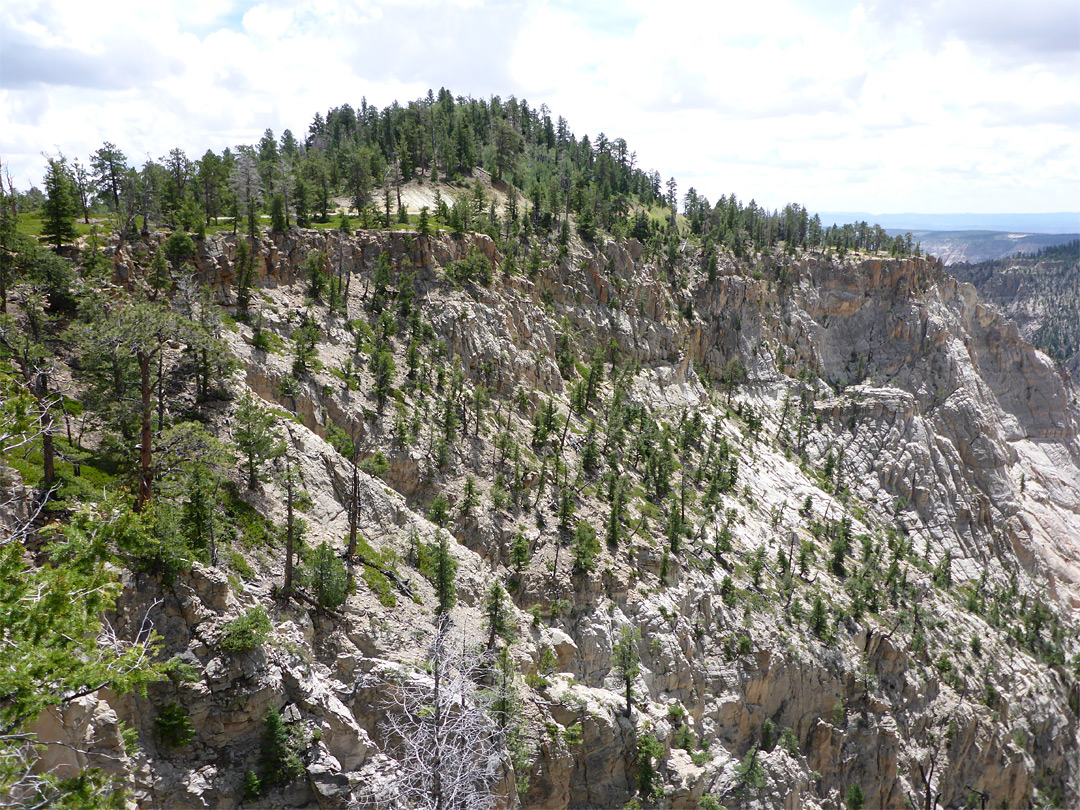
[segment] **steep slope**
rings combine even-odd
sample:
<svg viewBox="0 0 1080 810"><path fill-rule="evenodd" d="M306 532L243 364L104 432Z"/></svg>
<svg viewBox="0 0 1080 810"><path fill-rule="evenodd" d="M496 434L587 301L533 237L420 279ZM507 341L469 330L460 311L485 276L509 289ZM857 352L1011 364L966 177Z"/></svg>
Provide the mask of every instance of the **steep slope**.
<svg viewBox="0 0 1080 810"><path fill-rule="evenodd" d="M135 626L151 607L166 655L188 663L195 675L155 685L148 696L86 702L41 733L87 740L113 756L140 806L207 807L240 803L246 771L260 772L267 712L274 708L303 738L303 776L262 794L266 806L392 806L402 770L400 738L387 724L409 688L430 689L438 592L425 559L446 527L457 568L451 639L489 641L491 584L499 580L510 593L509 682L516 694L491 784L500 805L538 807L702 806L751 807L922 806L1068 806L1080 801L1076 609L1080 604L1080 453L1075 388L1005 320L933 260L767 253L744 261L722 252L712 282L706 257L689 244L673 257L631 239L534 243L530 274L513 273L487 236L363 231L353 234L293 230L256 239L257 290L250 314L221 333L241 364L235 383L281 412L288 455L306 492L307 544L345 548L354 468L340 452L344 433L357 449L358 529L366 542L355 588L342 610L318 611L273 592L282 575L281 546L232 548L217 567L196 564L173 580L129 574L116 621L121 631ZM235 313L238 240L222 236L200 242L196 280ZM223 644L231 621L254 605L268 609L274 630L267 642L236 653ZM310 256L321 273L350 280L341 312L310 298ZM280 524L284 517L283 465L272 483L241 495L257 512ZM161 740L160 707L173 702L190 712L195 738L175 747ZM127 243L111 257L122 281L140 284L150 250ZM317 326L316 357L297 367L299 330ZM236 434L235 402L211 422L224 439ZM140 750L129 753L121 745L118 719L139 730ZM390 351L396 370L379 400L381 351Z"/></svg>
<svg viewBox="0 0 1080 810"><path fill-rule="evenodd" d="M1066 365L1075 373L1080 345L1080 313L1077 302L1080 298L1080 242L1074 240L1066 244L1043 249L1035 255L971 264L963 263L949 269L959 280L973 283L982 299L999 307L1017 323L1023 337Z"/></svg>

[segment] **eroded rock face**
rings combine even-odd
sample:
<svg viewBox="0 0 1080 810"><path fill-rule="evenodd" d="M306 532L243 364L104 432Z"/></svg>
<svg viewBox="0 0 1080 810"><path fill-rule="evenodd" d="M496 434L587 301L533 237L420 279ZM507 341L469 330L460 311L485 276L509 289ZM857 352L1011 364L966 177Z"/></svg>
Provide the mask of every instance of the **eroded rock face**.
<svg viewBox="0 0 1080 810"><path fill-rule="evenodd" d="M756 267L722 257L719 279L708 284L690 256L680 285L634 240L573 246L572 257L533 278L500 274L501 257L486 236L302 232L270 237L258 243L262 328L288 339L304 306L301 267L314 250L351 274L348 316L365 318L370 273L382 251L390 254L394 283L412 271L435 337L460 364L468 392L482 384L495 398L479 429L472 411L462 408L461 444L449 466L439 470L425 427L440 419L429 354L429 410L410 392L400 400L421 417L421 442L396 439L393 400L380 412L345 320L314 308L324 331L318 354L326 368L357 367L358 388L323 370L283 392L292 358L252 347L249 325L223 334L243 365L242 382L262 399L299 417L282 425L307 495L308 544L345 545L353 469L325 440L332 422L390 464L382 478L359 474L359 532L378 550L393 551L398 561L391 607L362 581L339 615L318 615L270 594L281 573L280 552L248 553L255 577L198 567L169 585L130 580L117 614L132 622L158 597L153 615L166 652L197 668L196 682L157 684L149 695L74 706L40 733L112 751L120 720L139 730L141 751L118 761L140 806L212 807L239 804L245 770L260 771L261 736L270 707L311 736L305 778L266 795L267 806L392 806L397 760L384 723L400 664L422 666L431 636L434 589L414 566L416 544L439 536L425 515L437 491L459 508L466 474L474 476L483 497L473 516L453 523L458 602L450 617L467 638L486 643L485 596L494 578L511 585L518 708L527 756L505 765L496 792L500 807L621 807L643 789L641 742L651 734L662 752L651 765L668 807L697 807L706 795L730 807L836 808L857 784L868 807L921 806L928 788L941 806L959 806L983 794L989 806L1028 806L1042 795L1065 806L1080 800L1075 673L1024 652L1022 618L993 627L993 602L1003 593L1053 604L1065 618L1080 605L1080 454L1075 388L999 314L930 260L759 257ZM512 462L495 445L500 431L528 446L533 412L551 399L565 415L576 378L564 379L555 358L556 343L567 330L584 365L598 348L624 368L641 365L625 386L625 398L674 426L701 414L704 444L724 442L735 451L738 485L719 494L716 511L700 511L708 481L691 484L691 529L676 552L663 532L678 490L656 505L638 493L618 546L603 549L594 571L574 571L569 544L556 543L558 496L544 461L529 449ZM230 655L217 647L225 623L256 603L268 607L276 631L267 645ZM233 301L235 240L206 239L198 256L199 278ZM558 437L573 483L591 419L602 433L615 390L605 374L603 404ZM187 707L198 735L190 744L171 750L154 735L156 708L173 701ZM455 289L440 274L472 248L496 264L492 287ZM611 509L601 479L576 481L577 513L602 535ZM631 715L613 653L627 624L640 630ZM830 567L830 541L821 528L844 517L853 540L841 575ZM527 509L493 508L495 474L520 481ZM276 521L283 515L282 494L274 484L243 496ZM853 583L869 558L880 560L882 577L858 595ZM511 543L520 529L532 555L522 570L511 569ZM116 259L123 279L139 274L134 251ZM824 630L809 623L817 598L829 606ZM746 376L725 386L732 359ZM394 344L401 380L406 339ZM886 581L884 572L896 556L904 567ZM940 585L940 568L947 555L951 584ZM731 552L715 552L719 536L730 536ZM689 482L701 455L683 462ZM1070 656L1080 652L1068 636L1059 642Z"/></svg>

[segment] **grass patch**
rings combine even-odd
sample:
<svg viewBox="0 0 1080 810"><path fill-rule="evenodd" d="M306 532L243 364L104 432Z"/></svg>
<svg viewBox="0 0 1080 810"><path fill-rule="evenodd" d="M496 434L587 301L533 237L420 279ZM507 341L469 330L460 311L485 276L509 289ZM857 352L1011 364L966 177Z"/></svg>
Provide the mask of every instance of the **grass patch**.
<svg viewBox="0 0 1080 810"><path fill-rule="evenodd" d="M386 576L379 570L368 565L364 565L362 578L383 606L392 608L396 606L396 597ZM365 559L385 569L396 572L397 558L392 549L385 548L380 551L375 550L366 539L360 536L357 542L357 546L360 554Z"/></svg>
<svg viewBox="0 0 1080 810"><path fill-rule="evenodd" d="M278 533L274 524L262 515L253 507L241 499L235 486L230 486L226 491L225 514L235 532L236 538L245 549L264 549L273 547ZM234 566L234 570L242 576L250 576L250 566L247 574Z"/></svg>
<svg viewBox="0 0 1080 810"><path fill-rule="evenodd" d="M116 463L107 454L78 449L69 444L65 436L54 436L55 455L54 462L57 490L48 508L58 508L61 503L67 508L76 503L98 502L105 497L105 491L115 491L118 487L118 471ZM26 486L33 488L41 488L44 478L43 464L44 458L41 440L37 438L17 451L6 454L4 461L17 472Z"/></svg>

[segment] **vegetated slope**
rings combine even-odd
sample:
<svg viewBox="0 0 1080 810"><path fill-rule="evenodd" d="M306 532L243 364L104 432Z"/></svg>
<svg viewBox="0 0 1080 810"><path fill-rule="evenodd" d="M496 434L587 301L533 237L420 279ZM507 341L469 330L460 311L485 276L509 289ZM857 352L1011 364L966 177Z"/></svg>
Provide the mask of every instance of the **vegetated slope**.
<svg viewBox="0 0 1080 810"><path fill-rule="evenodd" d="M790 807L1074 805L1078 799L1080 453L1074 388L1003 316L907 244L866 223L823 229L797 205L778 212L688 193L683 217L618 143L577 141L561 121L440 95L439 102L318 116L303 149L292 137L240 151L235 178L275 180L283 152L300 154L300 185L270 190L271 230L264 228L258 197L231 191L240 234L214 234L212 206L147 165L127 179L166 183L156 212L138 195L114 203L119 233L82 240L70 264L0 228L10 318L2 318L4 391L21 391L1 413L7 525L35 529L11 539L0 564L122 576L123 589L92 645L105 659L155 626L164 677L142 694L117 677L72 685L39 677L28 691L50 707L29 730L48 743L37 765L62 777L93 765L114 776L139 806L471 806L583 807L662 806ZM322 229L292 227L286 193L305 187L312 220L344 189L355 207ZM0 740L5 757L34 756L22 737ZM194 236L151 228L155 219L193 227ZM494 132L511 135L501 170ZM479 150L492 173L472 171ZM0 614L7 632L23 614Z"/></svg>
<svg viewBox="0 0 1080 810"><path fill-rule="evenodd" d="M226 471L241 501L279 525L285 521L285 457L298 479L309 550L325 540L339 553L348 539L353 467L334 447L357 453L360 554L355 591L335 609L273 595L283 576L280 536L221 514L215 564L182 565L169 577L149 565L127 579L117 618L122 630L151 610L176 676L139 697L72 707L63 718L109 752L141 805L203 806L240 801L248 772L263 782L261 802L282 806L389 802L410 762L395 762L400 741L386 724L404 687L431 688L422 663L433 635L439 595L431 565L441 526L451 533L457 602L448 612L451 631L509 651L502 668L505 734L489 788L525 806L620 806L627 803L832 806L843 799L889 808L936 798L947 806L984 793L990 805L1069 804L1077 796L1075 635L1080 492L1072 389L1010 326L926 259L763 254L745 262L721 253L713 282L692 243L673 257L633 239L568 242L534 236L538 270L505 275L506 259L485 235L292 231L253 240L258 280L247 315L219 333L241 365L232 391L249 389L281 414L286 456L273 463L271 481L248 492L241 470ZM241 236L201 241L195 279L232 312ZM160 235L113 254L120 276L138 288ZM221 440L237 439L237 400L213 406L206 418ZM297 768L281 772L266 739L284 717ZM312 269L349 279L348 295L330 310ZM241 633L237 622L261 608L270 616L266 631ZM137 752L119 746L117 716L139 732ZM630 648L631 713L615 657ZM387 351L394 366L381 405L377 378ZM496 581L510 593L501 611L487 599ZM317 601L318 586L300 577L298 591ZM488 633L494 615L512 631Z"/></svg>
<svg viewBox="0 0 1080 810"><path fill-rule="evenodd" d="M973 284L983 299L996 305L1017 322L1023 337L1075 372L1080 343L1080 241L1074 240L1060 246L1044 248L1031 256L1019 256L975 264L960 264L950 267L950 272L959 279Z"/></svg>
<svg viewBox="0 0 1080 810"><path fill-rule="evenodd" d="M1020 253L1032 254L1045 249L1050 249L1076 239L1076 233L1051 234L991 231L925 231L911 230L913 238L920 243L924 252L940 258L947 267L963 263L975 263L1009 259ZM892 235L900 234L900 231L888 229Z"/></svg>

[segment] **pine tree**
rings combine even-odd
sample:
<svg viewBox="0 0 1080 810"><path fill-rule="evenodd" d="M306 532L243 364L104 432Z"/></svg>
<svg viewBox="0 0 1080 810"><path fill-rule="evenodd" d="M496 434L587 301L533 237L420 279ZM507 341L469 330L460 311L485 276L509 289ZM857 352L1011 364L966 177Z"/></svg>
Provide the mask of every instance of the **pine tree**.
<svg viewBox="0 0 1080 810"><path fill-rule="evenodd" d="M437 600L436 612L441 621L448 616L449 612L456 603L456 589L455 582L457 563L450 554L448 544L448 534L444 531L439 531L440 536L435 565L435 585Z"/></svg>
<svg viewBox="0 0 1080 810"><path fill-rule="evenodd" d="M345 566L338 558L328 543L324 541L311 553L311 557L304 571L304 583L310 588L319 608L333 610L343 605L349 593L349 577Z"/></svg>
<svg viewBox="0 0 1080 810"><path fill-rule="evenodd" d="M600 552L600 544L595 529L587 522L583 520L578 522L574 535L572 550L573 572L579 575L590 573L596 569L597 557Z"/></svg>
<svg viewBox="0 0 1080 810"><path fill-rule="evenodd" d="M636 627L626 624L621 627L618 638L613 646L612 655L612 669L622 683L625 690L626 704L625 715L629 717L632 711L632 691L633 683L640 672L640 659L638 650L641 639L640 633Z"/></svg>
<svg viewBox="0 0 1080 810"><path fill-rule="evenodd" d="M495 579L488 590L484 604L484 613L488 628L488 649L494 648L497 637L508 643L513 639L513 625L507 603L507 597L506 592L499 581Z"/></svg>
<svg viewBox="0 0 1080 810"><path fill-rule="evenodd" d="M284 451L284 445L279 431L276 427L276 417L260 405L246 389L240 397L235 417L236 425L234 432L234 439L244 458L244 465L249 489L254 489L260 480L267 480L259 470L266 461L279 457Z"/></svg>
<svg viewBox="0 0 1080 810"><path fill-rule="evenodd" d="M65 242L73 241L77 235L75 223L78 212L70 175L65 158L49 158L44 182L46 199L42 207L42 237L53 243L56 248L60 248Z"/></svg>

